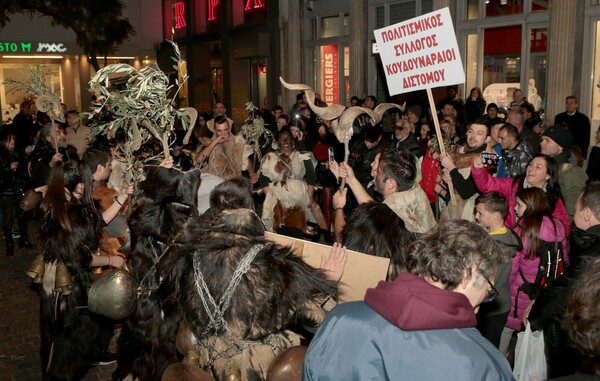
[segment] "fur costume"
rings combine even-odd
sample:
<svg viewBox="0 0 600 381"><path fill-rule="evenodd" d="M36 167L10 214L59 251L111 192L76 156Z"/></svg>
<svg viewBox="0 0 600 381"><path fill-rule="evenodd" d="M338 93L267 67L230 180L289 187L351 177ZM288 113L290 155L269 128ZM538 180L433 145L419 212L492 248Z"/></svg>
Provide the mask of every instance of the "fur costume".
<svg viewBox="0 0 600 381"><path fill-rule="evenodd" d="M228 180L241 175L242 171L247 170L248 159L252 153L252 148L247 144L241 135L232 135L229 140L221 144L217 144L211 152L208 159L208 164L203 168L203 172L210 173L226 180Z"/></svg>
<svg viewBox="0 0 600 381"><path fill-rule="evenodd" d="M389 206L404 222L408 231L415 233L424 233L435 227L436 223L435 219L426 195L416 181L411 188L405 191L396 192L386 198L383 203Z"/></svg>
<svg viewBox="0 0 600 381"><path fill-rule="evenodd" d="M311 213L308 207L309 200L307 184L302 180L306 173L304 160L312 159L311 153L301 153L294 150L289 156L273 152L268 153L264 158L260 170L263 175L270 179L269 190L264 200L262 219L267 231L275 231L284 225L297 228L306 231L306 222Z"/></svg>
<svg viewBox="0 0 600 381"><path fill-rule="evenodd" d="M92 253L98 249L101 226L101 217L85 204L67 204L67 213L73 232L66 231L47 215L43 218L39 235L44 245L44 261L45 265L40 302L41 353L43 380L79 380L85 375L92 362L101 352L98 336L101 326L102 318L81 307L88 306L87 293L93 282L93 276L91 271ZM61 290L57 284L63 279L57 279L57 269L64 264L68 270L72 287L69 294L67 289Z"/></svg>
<svg viewBox="0 0 600 381"><path fill-rule="evenodd" d="M131 249L129 259L130 271L140 288L136 310L128 319L119 338L119 350L118 366L112 378L121 381L131 373L134 379L146 381L160 380L164 369L170 364L178 360L175 344L177 324L166 317L174 316L161 307L162 293L158 290L164 275L164 266L169 260L166 250L176 237L180 235L184 225L188 224L197 216L196 201L197 190L200 183L200 170L186 172L157 166L146 167L146 179L139 184L138 202L129 220Z"/></svg>
<svg viewBox="0 0 600 381"><path fill-rule="evenodd" d="M455 194L456 204L450 203L442 210L441 219L462 219L470 221L475 221L474 211L475 205L475 200L479 194L474 195L468 199L462 199L455 189ZM471 164L476 157L481 157L481 153L476 153L474 154L456 154L453 158L455 162L455 165L461 175L466 179L471 175Z"/></svg>
<svg viewBox="0 0 600 381"><path fill-rule="evenodd" d="M179 314L197 340L194 348L186 353L185 362L196 364L220 380L231 374L240 374L242 380L264 380L273 359L287 348L298 344L300 336L284 329L295 314L318 323L323 319L319 305L328 297L336 295L336 284L326 279L320 270L316 270L305 263L289 249L264 241L264 231L256 214L247 208L224 212L211 222L192 225L184 235L188 241L172 248L173 268L166 272L167 278L164 287L172 292L166 300L180 309Z"/></svg>

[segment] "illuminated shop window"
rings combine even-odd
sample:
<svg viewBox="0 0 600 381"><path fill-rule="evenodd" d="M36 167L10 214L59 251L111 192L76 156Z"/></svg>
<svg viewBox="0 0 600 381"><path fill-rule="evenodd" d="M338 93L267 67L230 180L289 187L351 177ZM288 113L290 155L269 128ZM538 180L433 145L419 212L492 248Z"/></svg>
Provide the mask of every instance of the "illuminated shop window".
<svg viewBox="0 0 600 381"><path fill-rule="evenodd" d="M484 93L484 97L488 103L494 102L500 107L508 107L512 99L512 95L515 89L520 88L521 74L520 70L521 54L521 39L522 27L519 25L512 26L486 29L484 33L484 44L483 77L482 89Z"/></svg>
<svg viewBox="0 0 600 381"><path fill-rule="evenodd" d="M321 59L320 93L323 101L328 104L340 104L339 73L339 46L334 44L330 45L324 45L320 47Z"/></svg>

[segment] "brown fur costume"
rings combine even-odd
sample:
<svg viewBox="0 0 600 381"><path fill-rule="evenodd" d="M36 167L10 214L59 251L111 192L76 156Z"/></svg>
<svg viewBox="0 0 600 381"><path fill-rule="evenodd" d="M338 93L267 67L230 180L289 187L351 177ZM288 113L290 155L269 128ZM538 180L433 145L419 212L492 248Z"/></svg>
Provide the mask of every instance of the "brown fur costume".
<svg viewBox="0 0 600 381"><path fill-rule="evenodd" d="M455 203L450 203L443 209L440 217L442 220L453 219L464 219L470 221L474 221L474 206L475 208L474 200L478 195L476 194L468 199L462 199L455 189ZM453 156L453 159L455 165L461 175L466 179L470 176L470 168L473 161L476 157L481 157L481 153L458 153ZM488 145L486 148L485 152L496 152Z"/></svg>
<svg viewBox="0 0 600 381"><path fill-rule="evenodd" d="M217 144L211 152L208 159L208 164L203 169L204 172L213 174L227 180L240 176L243 170L247 170L247 166L248 158L251 153L251 148L248 147L243 137L238 135L232 135L229 140L221 144ZM210 140L206 143L210 144Z"/></svg>
<svg viewBox="0 0 600 381"><path fill-rule="evenodd" d="M120 348L117 369L113 375L113 379L122 380L131 373L133 378L145 381L160 380L164 369L170 364L179 360L175 345L177 322L170 311L163 308L161 303L163 297L159 288L163 279L165 263L170 260L169 255L165 255L168 247L181 232L184 226L197 217L196 199L197 192L200 182L200 170L195 170L187 172L155 166L145 168L146 179L139 184L138 202L129 220L131 250L129 263L132 275L140 287L136 310L127 320L119 339Z"/></svg>
<svg viewBox="0 0 600 381"><path fill-rule="evenodd" d="M303 180L306 173L304 161L312 158L311 154L294 151L289 155L272 152L263 157L260 172L270 180L269 189L264 201L262 219L267 231L276 231L284 225L305 231L307 226L306 222L311 214L309 207L308 209L309 199L307 184Z"/></svg>
<svg viewBox="0 0 600 381"><path fill-rule="evenodd" d="M294 315L310 316L327 297L336 294L336 284L325 279L322 273L306 264L288 248L281 247L264 240L264 230L257 215L246 208L233 211L225 211L212 222L191 226L185 234L187 242L172 248L173 268L165 273L169 275L163 287L172 291L166 301L178 307L180 315L198 340L195 349L187 352L185 362L196 364L213 374L216 379L222 379L229 374L240 374L242 380L263 380L273 359L285 349L299 343L299 336L284 329ZM232 293L227 292L241 261L248 264L247 271L241 275L239 283ZM221 304L217 312L210 300L220 303L228 294L231 298L229 304ZM250 252L256 255L251 261L245 256ZM175 307L164 306L169 311ZM321 315L313 320L322 319Z"/></svg>

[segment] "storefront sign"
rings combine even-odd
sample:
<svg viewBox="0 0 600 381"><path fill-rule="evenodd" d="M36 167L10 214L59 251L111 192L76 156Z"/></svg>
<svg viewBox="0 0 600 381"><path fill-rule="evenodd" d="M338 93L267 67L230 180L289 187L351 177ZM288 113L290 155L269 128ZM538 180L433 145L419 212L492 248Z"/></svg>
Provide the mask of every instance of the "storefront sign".
<svg viewBox="0 0 600 381"><path fill-rule="evenodd" d="M416 90L464 83L465 77L452 22L448 7L388 27L376 30L374 32L387 80L390 96Z"/></svg>
<svg viewBox="0 0 600 381"><path fill-rule="evenodd" d="M247 0L246 5L244 9L246 11L258 8L261 8L265 6L264 1L262 0Z"/></svg>
<svg viewBox="0 0 600 381"><path fill-rule="evenodd" d="M0 53L63 53L67 52L67 48L65 47L63 43L43 42L33 43L35 42L0 42Z"/></svg>
<svg viewBox="0 0 600 381"><path fill-rule="evenodd" d="M212 21L212 20L216 20L215 11L217 7L220 3L220 0L208 0L208 3L207 20Z"/></svg>
<svg viewBox="0 0 600 381"><path fill-rule="evenodd" d="M338 45L325 45L321 47L321 71L323 80L322 81L322 100L328 104L339 104L339 74L338 61L339 63L338 54Z"/></svg>
<svg viewBox="0 0 600 381"><path fill-rule="evenodd" d="M177 2L174 4L175 20L175 29L180 29L185 27L186 25L185 8L185 3L183 2Z"/></svg>
<svg viewBox="0 0 600 381"><path fill-rule="evenodd" d="M207 21L213 21L217 19L218 6L220 5L220 0L207 0ZM253 11L257 9L264 8L267 0L245 0L244 12Z"/></svg>

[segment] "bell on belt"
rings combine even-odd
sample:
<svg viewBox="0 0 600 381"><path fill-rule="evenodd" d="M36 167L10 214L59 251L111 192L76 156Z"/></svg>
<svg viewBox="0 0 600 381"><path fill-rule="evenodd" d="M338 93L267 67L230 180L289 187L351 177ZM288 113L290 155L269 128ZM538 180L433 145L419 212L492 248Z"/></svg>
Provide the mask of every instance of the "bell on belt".
<svg viewBox="0 0 600 381"><path fill-rule="evenodd" d="M179 326L178 332L176 338L176 346L179 352L185 356L187 356L190 350L194 348L197 343L197 339L192 332L185 322L182 321Z"/></svg>
<svg viewBox="0 0 600 381"><path fill-rule="evenodd" d="M206 372L202 370L197 366L183 363L171 363L165 370L162 376L161 381L214 381L214 378Z"/></svg>
<svg viewBox="0 0 600 381"><path fill-rule="evenodd" d="M66 295L70 295L74 287L69 271L65 264L59 262L56 268L56 272L54 288L55 292L61 293L66 296Z"/></svg>
<svg viewBox="0 0 600 381"><path fill-rule="evenodd" d="M134 280L130 273L122 269L115 269L106 273L92 284L88 296L88 303L90 311L117 321L128 317L135 309L137 300L136 285Z"/></svg>
<svg viewBox="0 0 600 381"><path fill-rule="evenodd" d="M93 267L92 272L94 279L96 279L100 278L103 273L103 270L101 266L96 266L98 267Z"/></svg>
<svg viewBox="0 0 600 381"><path fill-rule="evenodd" d="M224 380L227 381L241 381L241 376L240 372L236 371L229 373L225 376Z"/></svg>
<svg viewBox="0 0 600 381"><path fill-rule="evenodd" d="M43 258L43 254L39 254L34 260L26 272L26 275L32 278L34 283L41 283L44 275L45 268L45 264Z"/></svg>
<svg viewBox="0 0 600 381"><path fill-rule="evenodd" d="M302 379L303 365L307 350L305 346L298 345L300 346L294 346L287 349L281 353L272 361L267 374L267 381L293 381Z"/></svg>

